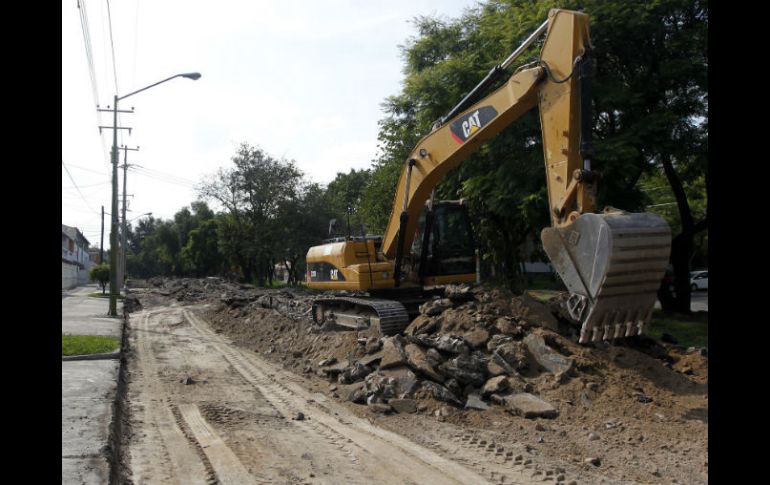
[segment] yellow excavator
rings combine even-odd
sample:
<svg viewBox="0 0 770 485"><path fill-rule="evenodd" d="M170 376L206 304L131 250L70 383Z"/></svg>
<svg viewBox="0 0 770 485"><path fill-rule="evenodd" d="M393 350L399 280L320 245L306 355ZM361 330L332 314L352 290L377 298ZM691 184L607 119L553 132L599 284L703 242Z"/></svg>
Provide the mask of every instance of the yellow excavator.
<svg viewBox="0 0 770 485"><path fill-rule="evenodd" d="M478 280L473 234L463 201L434 201L434 189L445 175L528 110L538 106L541 124L551 226L542 230L541 241L548 257L570 293L566 305L570 316L581 325L579 343L639 335L650 320L658 289L668 262L671 243L671 230L663 218L650 213L629 213L609 207L596 214L596 190L601 175L590 167L591 130L590 95L593 64L587 14L555 8L549 12L548 19L469 93L420 140L405 162L396 190L393 208L384 236L337 237L309 249L306 257L308 286L318 289L367 292L370 296L330 296L317 299L311 312L317 325L330 320L336 324L361 329L376 324L385 336L401 332L410 322L419 301L424 301L431 287ZM485 96L489 86L504 75L506 68L544 33L545 37L539 59L516 70L502 86Z"/></svg>

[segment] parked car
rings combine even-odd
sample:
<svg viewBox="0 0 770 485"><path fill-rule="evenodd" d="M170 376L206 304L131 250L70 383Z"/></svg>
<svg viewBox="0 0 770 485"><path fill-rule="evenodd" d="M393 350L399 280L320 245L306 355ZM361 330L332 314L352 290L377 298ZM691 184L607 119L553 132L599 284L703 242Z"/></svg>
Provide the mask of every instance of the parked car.
<svg viewBox="0 0 770 485"><path fill-rule="evenodd" d="M691 287L692 291L703 290L708 290L708 271L695 271L690 273L691 283Z"/></svg>

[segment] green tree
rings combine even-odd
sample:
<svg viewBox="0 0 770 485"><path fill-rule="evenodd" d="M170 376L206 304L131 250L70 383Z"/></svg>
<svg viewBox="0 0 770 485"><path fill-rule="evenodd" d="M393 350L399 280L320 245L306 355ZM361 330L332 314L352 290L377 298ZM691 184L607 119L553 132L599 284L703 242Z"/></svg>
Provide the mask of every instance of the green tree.
<svg viewBox="0 0 770 485"><path fill-rule="evenodd" d="M328 184L325 194L326 201L331 212L337 220L339 228L344 228L346 234L357 234L365 221L362 209L363 196L370 179L370 171L351 169L349 173L338 173L334 180Z"/></svg>
<svg viewBox="0 0 770 485"><path fill-rule="evenodd" d="M280 260L289 275L288 284L297 285L301 279L305 269L305 257L309 248L319 243L327 234L327 223L333 213L328 203L328 193L317 184L306 183L301 185L295 197L282 203L280 207L278 218L280 222L280 235L282 250L280 254Z"/></svg>
<svg viewBox="0 0 770 485"><path fill-rule="evenodd" d="M215 219L210 219L203 222L196 228L190 231L186 245L182 250L182 256L187 272L193 274L197 277L217 275L221 273L223 261L219 250L218 231L218 225Z"/></svg>
<svg viewBox="0 0 770 485"><path fill-rule="evenodd" d="M110 279L110 274L109 265L105 263L101 263L92 267L89 274L92 281L98 282L101 285L104 295L106 291L106 286Z"/></svg>
<svg viewBox="0 0 770 485"><path fill-rule="evenodd" d="M247 282L254 280L260 285L272 282L274 267L279 261L283 242L280 237L282 223L278 219L280 205L296 197L303 176L292 161L275 159L259 148L242 143L232 159L234 167L226 170L221 169L198 189L202 198L215 200L224 207L229 216L222 227L222 234L226 242L221 246L230 260L237 261Z"/></svg>

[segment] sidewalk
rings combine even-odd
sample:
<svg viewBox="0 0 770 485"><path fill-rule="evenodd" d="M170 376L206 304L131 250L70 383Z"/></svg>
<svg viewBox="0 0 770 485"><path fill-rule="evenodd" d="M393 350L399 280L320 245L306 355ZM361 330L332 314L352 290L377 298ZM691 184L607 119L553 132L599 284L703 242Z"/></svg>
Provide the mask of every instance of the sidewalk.
<svg viewBox="0 0 770 485"><path fill-rule="evenodd" d="M108 440L119 369L119 359L105 360L62 361L62 484L109 484ZM94 284L62 292L62 334L112 336L120 339L122 331L122 302L118 301L118 318L107 317L109 299L89 298L88 294L99 290Z"/></svg>

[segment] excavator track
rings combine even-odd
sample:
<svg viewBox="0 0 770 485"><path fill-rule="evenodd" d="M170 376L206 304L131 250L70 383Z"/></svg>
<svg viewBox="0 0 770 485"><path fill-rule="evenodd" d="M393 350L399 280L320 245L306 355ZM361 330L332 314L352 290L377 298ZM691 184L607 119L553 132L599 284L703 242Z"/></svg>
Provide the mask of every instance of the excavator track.
<svg viewBox="0 0 770 485"><path fill-rule="evenodd" d="M379 319L380 332L384 335L394 335L402 332L410 323L409 315L404 305L397 301L362 297L326 297L318 299L313 303L312 310L313 321L319 325L323 324L327 318L327 310L331 311L328 315L335 319L336 310L352 306L358 313L354 314L362 321L366 322L366 326L352 326L356 328L367 328L371 323L371 318ZM337 322L345 326L351 326L343 323Z"/></svg>

